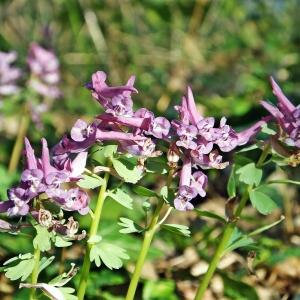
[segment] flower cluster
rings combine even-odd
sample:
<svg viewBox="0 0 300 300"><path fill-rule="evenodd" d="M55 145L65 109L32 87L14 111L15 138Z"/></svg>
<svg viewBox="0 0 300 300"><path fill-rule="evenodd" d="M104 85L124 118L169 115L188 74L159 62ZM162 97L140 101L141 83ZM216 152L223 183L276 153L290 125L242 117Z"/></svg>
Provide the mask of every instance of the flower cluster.
<svg viewBox="0 0 300 300"><path fill-rule="evenodd" d="M29 83L30 87L38 93L45 97L54 99L60 97L61 93L58 87L58 84L60 80L59 63L58 59L55 54L51 51L45 49L33 42L30 47L27 62L31 72L31 77Z"/></svg>
<svg viewBox="0 0 300 300"><path fill-rule="evenodd" d="M83 172L85 162L77 158L72 161L69 161L69 165L65 168L61 170L54 167L51 163L48 146L46 140L42 138L42 154L40 159L36 157L29 141L25 138L25 168L21 175L21 182L17 187L11 188L8 192L8 196L9 200L0 203L0 212L7 211L8 216L21 215L27 215L33 208L33 202L43 195L43 199L48 199L54 202L64 210L69 211L77 211L82 214L85 214L89 212L89 199L86 193L77 188L65 189L62 184L79 179L79 175Z"/></svg>
<svg viewBox="0 0 300 300"><path fill-rule="evenodd" d="M279 134L279 138L283 141L288 145L300 148L300 104L296 108L284 94L273 78L271 78L271 83L274 95L277 97L278 103L277 107L265 101L261 101L261 103L266 110L274 117L281 129L281 131Z"/></svg>
<svg viewBox="0 0 300 300"><path fill-rule="evenodd" d="M18 55L14 52L4 53L6 52L0 52L0 97L2 96L11 95L17 93L19 90L19 86L18 88L16 81L21 78L22 73L20 69L12 66L10 65L16 60L17 56Z"/></svg>
<svg viewBox="0 0 300 300"><path fill-rule="evenodd" d="M172 127L174 131L172 138L175 139L175 143L183 157L183 165L180 174L180 181L177 196L174 201L175 208L179 210L187 210L194 209L191 200L198 195L202 197L206 195L205 189L208 181L206 176L203 172L199 170L192 174L192 166L198 169L224 169L230 162L223 162L223 158L221 152L227 152L231 151L238 146L246 144L260 129L265 122L259 121L251 127L241 132L237 133L233 128L226 124L226 117L222 118L218 127L215 126L215 119L211 117L203 117L197 110L192 92L189 86L187 89L187 95L182 98L181 106L174 107L179 113L179 120L172 121Z"/></svg>
<svg viewBox="0 0 300 300"><path fill-rule="evenodd" d="M156 149L156 141L162 140L169 144L168 158L170 163L177 163L181 156L183 161L179 187L174 203L175 208L179 210L193 209L191 200L199 194L203 198L206 194L205 190L208 182L207 177L201 170L212 168L217 169L224 169L229 163L223 161L222 152L229 152L238 146L246 144L260 129L265 122L260 121L244 131L237 133L233 128L226 124L226 117L221 118L219 126L215 126L215 119L211 117L203 117L198 113L191 89L187 88L187 95L183 97L181 105L174 108L179 112L179 120L174 120L170 123L165 117L157 117L150 111L144 108L133 111L132 93L138 93L134 86L135 76L130 77L125 85L114 87L108 86L106 82L106 73L99 71L92 75L92 81L85 86L92 91L92 96L104 107L104 113L98 115L92 123L88 124L82 120L77 120L71 131L69 136L65 136L53 149L54 159L57 167L63 169L74 153L85 153L88 148L96 142L101 142L107 140L117 141L120 145L119 150L138 156L143 160L149 157L159 156L161 152ZM192 167L200 169L192 174Z"/></svg>
<svg viewBox="0 0 300 300"><path fill-rule="evenodd" d="M130 94L138 92L133 86L135 79L134 75L130 78L125 86L109 87L106 83L106 73L98 71L92 77L92 81L85 86L92 91L92 96L102 105L105 111L103 114L97 116L95 120L90 124L88 124L82 120L77 120L70 132L70 136L64 136L62 140L53 148L54 158L57 166L63 167L74 153L84 152L92 145L96 142L100 142L109 140L118 142L120 146L119 150L133 154L144 158L156 156L160 154L157 150L154 139L159 139L166 138L169 132L170 124L166 118L160 117L155 117L152 112L143 108L133 112L133 102Z"/></svg>

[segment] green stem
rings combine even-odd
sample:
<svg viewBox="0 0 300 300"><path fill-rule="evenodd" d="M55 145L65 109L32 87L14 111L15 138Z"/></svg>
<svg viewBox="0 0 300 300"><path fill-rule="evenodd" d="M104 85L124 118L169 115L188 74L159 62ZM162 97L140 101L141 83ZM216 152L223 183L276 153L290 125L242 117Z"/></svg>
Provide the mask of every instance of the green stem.
<svg viewBox="0 0 300 300"><path fill-rule="evenodd" d="M39 271L40 255L40 251L37 247L34 251L34 267L32 273L31 280L31 284L35 285L36 284L37 284L38 277ZM36 289L34 288L31 289L30 300L35 300L36 298L36 292L35 294Z"/></svg>
<svg viewBox="0 0 300 300"><path fill-rule="evenodd" d="M156 231L169 215L171 211L170 208L160 222L158 222L160 214L164 205L164 200L160 199L158 204L152 217L151 223L145 232L141 250L131 279L125 300L133 300L135 295L138 283L141 275L142 269L148 253L153 238ZM167 181L167 187L169 188L172 182L173 175L176 169L171 168L168 174Z"/></svg>
<svg viewBox="0 0 300 300"><path fill-rule="evenodd" d="M245 191L237 208L234 214L233 219L228 222L225 227L221 240L211 261L208 269L206 273L202 279L201 283L198 288L195 298L195 300L202 300L206 290L217 268L226 248L234 230L235 229L237 220L239 219L244 208L248 200L250 191L253 188L250 184ZM270 144L266 143L262 153L256 165L257 167L261 167L268 155L270 148Z"/></svg>
<svg viewBox="0 0 300 300"><path fill-rule="evenodd" d="M8 168L8 172L11 173L15 172L17 168L20 158L23 147L23 141L26 134L29 126L30 120L28 113L25 111L24 112L21 119L20 124L18 131L18 132L14 146L10 160Z"/></svg>
<svg viewBox="0 0 300 300"><path fill-rule="evenodd" d="M150 224L144 235L144 238L140 254L139 255L131 281L127 292L126 299L127 300L133 300L134 298L137 287L145 260L154 235L159 226L158 221L160 213L164 204L164 200L160 200L160 201L157 206L154 213Z"/></svg>
<svg viewBox="0 0 300 300"><path fill-rule="evenodd" d="M103 185L101 186L98 197L96 208L94 213L94 217L91 224L89 235L89 239L91 239L97 235L100 219L103 206L105 198L106 198L106 190L110 174L109 173L105 173ZM83 300L84 298L85 293L91 264L90 259L90 252L93 245L93 244L88 242L86 246L86 251L83 264L81 276L77 295L78 299L79 300Z"/></svg>

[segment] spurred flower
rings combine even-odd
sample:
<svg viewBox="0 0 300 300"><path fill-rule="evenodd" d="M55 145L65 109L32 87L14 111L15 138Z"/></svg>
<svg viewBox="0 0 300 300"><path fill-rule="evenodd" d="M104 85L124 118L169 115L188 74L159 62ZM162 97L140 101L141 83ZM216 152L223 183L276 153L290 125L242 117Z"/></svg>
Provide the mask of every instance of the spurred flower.
<svg viewBox="0 0 300 300"><path fill-rule="evenodd" d="M224 169L230 162L223 162L222 152L230 152L238 146L246 144L253 136L255 136L265 122L264 120L258 122L251 127L243 131L238 133L230 126L226 122L225 116L221 120L219 126L216 126L214 117L203 117L197 110L191 89L188 87L186 96L182 97L181 105L175 107L179 114L179 120L174 120L171 122L173 130L172 138L181 151L183 156L185 157L180 175L180 183L178 193L174 203L176 209L183 210L192 209L193 207L190 201L198 194L202 197L206 196L205 189L207 185L207 177L203 172L197 171L192 176L191 171L192 164L195 168L208 169ZM188 158L190 162L187 164L186 162Z"/></svg>
<svg viewBox="0 0 300 300"><path fill-rule="evenodd" d="M300 149L300 105L294 106L284 94L273 78L271 76L271 83L273 90L274 95L277 97L278 102L277 107L265 101L261 101L261 103L266 110L275 118L279 125L282 130L283 131L278 133L280 139L290 146L294 146Z"/></svg>
<svg viewBox="0 0 300 300"><path fill-rule="evenodd" d="M4 52L0 52L0 100L2 96L4 96L11 95L17 93L19 90L19 86L18 88L17 82L20 78L22 74L21 69L17 68L10 65L17 59L17 55L16 52L10 52L6 53Z"/></svg>
<svg viewBox="0 0 300 300"><path fill-rule="evenodd" d="M32 43L30 46L27 61L29 67L31 72L31 76L29 84L35 91L45 97L52 98L54 99L60 97L61 93L58 87L58 84L60 80L59 61L53 51L47 50L36 43Z"/></svg>
<svg viewBox="0 0 300 300"><path fill-rule="evenodd" d="M60 186L64 183L73 180L78 180L84 169L86 156L84 153L79 153L73 161L69 161L69 167L61 170L52 165L48 147L45 139L42 139L42 153L41 158L37 158L27 138L25 138L25 168L21 175L21 180L19 186L8 190L8 196L9 200L1 203L0 208L0 212L7 211L7 215L26 215L30 211L32 204L32 200L39 197L42 194L47 195L50 200L54 201L61 206L62 209L72 211L78 211L83 214L87 213L89 209L88 205L89 201L88 197L85 193L78 189L65 190ZM82 161L84 162L84 166L82 165Z"/></svg>

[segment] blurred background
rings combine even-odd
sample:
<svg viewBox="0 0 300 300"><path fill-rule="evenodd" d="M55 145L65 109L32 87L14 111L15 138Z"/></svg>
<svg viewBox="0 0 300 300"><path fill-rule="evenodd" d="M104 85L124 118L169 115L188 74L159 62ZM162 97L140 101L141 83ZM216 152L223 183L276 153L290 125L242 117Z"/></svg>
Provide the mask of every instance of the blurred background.
<svg viewBox="0 0 300 300"><path fill-rule="evenodd" d="M172 118L175 114L173 106L179 102L187 84L192 87L199 109L204 115L217 117L226 116L234 127L238 129L253 123L266 113L257 101L264 99L275 101L268 80L270 74L276 78L288 97L298 104L300 97L300 6L298 0L251 1L247 0L165 0L39 0L0 0L0 51L16 51L18 55L17 66L26 71L26 58L29 45L33 41L54 50L59 59L62 76L60 86L63 96L55 101L52 109L42 115L43 129L38 129L32 123L27 133L37 146L41 137L45 136L52 147L66 131L68 131L78 117L90 119L102 110L84 87L96 70L104 70L108 75L108 81L112 84L124 84L133 73L137 78L135 85L140 93L134 96L135 108L146 107L158 114ZM264 249L261 269L263 280L247 276L245 256L234 252L224 267L236 273L236 264L242 263L244 267L232 277L221 280L220 274L216 276L214 286L207 299L226 299L271 299L299 299L300 261L299 240L293 224L293 229L282 228L280 232L261 241ZM190 299L195 289L195 279L205 268L205 261L199 260L199 254L205 256L206 247L213 245L213 239L220 232L214 230L211 223L201 223L193 214L182 218L182 222L195 224L194 239L184 241L166 236L154 247L148 269L141 294L144 299ZM4 99L0 106L4 108L0 117L0 174L1 196L5 197L5 190L16 178L5 178L7 163L15 140L23 105L12 106L9 99ZM113 272L103 269L97 272L86 299L121 299L118 295L128 282L127 271ZM210 197L203 205L210 205L213 198L216 210L224 208L224 188L227 177L218 178L217 174L210 174L221 190L209 193ZM0 281L1 299L11 299L9 295L15 294L14 299L27 299L24 295L16 293L9 283ZM14 251L14 240L8 237L6 246L0 247L2 258ZM297 190L282 191L296 200ZM107 222L116 218L116 210L113 216L106 210ZM79 257L74 248L69 260ZM294 204L292 219L300 208ZM278 237L287 230L291 230L284 239ZM293 236L298 242L287 248ZM246 279L246 283L240 283L235 276ZM199 244L203 236L207 237L205 244ZM20 247L30 247L24 242L20 241ZM279 251L276 255L270 249L275 247ZM26 102L26 95L21 95L21 101ZM127 246L134 245L130 239ZM283 268L276 265L286 263ZM136 250L140 244L136 241ZM256 293L252 288L256 285ZM26 81L26 75L21 80ZM290 267L293 271L287 272Z"/></svg>

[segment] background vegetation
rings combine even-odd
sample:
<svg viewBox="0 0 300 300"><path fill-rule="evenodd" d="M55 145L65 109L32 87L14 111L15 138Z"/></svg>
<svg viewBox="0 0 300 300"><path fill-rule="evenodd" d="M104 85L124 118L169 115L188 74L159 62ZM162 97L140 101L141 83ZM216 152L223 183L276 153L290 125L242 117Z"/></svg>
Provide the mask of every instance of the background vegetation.
<svg viewBox="0 0 300 300"><path fill-rule="evenodd" d="M271 74L276 78L287 95L296 103L300 98L300 6L298 0L251 1L247 0L166 0L100 0L1 0L0 5L0 51L16 50L19 54L18 65L24 69L29 44L33 41L54 49L61 63L63 97L56 101L51 111L42 116L44 127L41 131L32 123L28 135L37 145L41 136L46 136L51 146L57 142L63 133L67 132L78 117L89 119L99 112L101 108L84 87L95 70L103 70L108 73L110 82L114 84L124 83L131 74L137 75L136 86L141 92L133 98L137 107L145 106L158 114L172 117L175 113L173 105L178 103L186 85L191 85L199 107L203 114L218 117L225 115L236 128L253 123L266 113L258 102L261 98L274 100L268 79ZM259 249L254 263L256 276L251 274L252 262L245 251L235 252L224 259L207 295L207 299L271 299L300 299L300 240L299 195L294 187L282 188L275 190L282 202L282 208L287 218L285 222L269 232L269 236L257 240ZM192 299L197 277L205 272L206 261L211 256L219 230L215 223L192 213L187 214L177 213L177 222L191 225L193 237L185 239L164 234L155 242L145 270L144 283L140 288L139 298L146 300ZM16 179L6 175L7 162L10 156L22 112L21 105L15 107L8 99L1 103L2 109L0 120L0 193L4 200L6 188ZM125 268L118 272L94 268L87 299L122 299L119 295L125 291L129 278ZM120 243L127 249L133 261L140 246L140 239L125 236L120 239L116 219L124 213L116 204L106 203L105 212L106 224L102 225L102 235L107 234L115 243ZM208 208L223 214L228 174L228 170L221 175L212 171L208 196L201 204L204 209ZM25 252L32 246L25 239L2 235L0 245L0 260L3 261L21 249ZM1 274L0 281L0 299L27 299L23 291L19 292ZM71 261L80 260L81 248L76 246L62 254L62 264L68 266ZM246 214L254 229L259 225L253 210L249 208ZM279 218L283 211L277 211L262 222L271 222ZM137 198L134 218L143 213ZM269 170L269 176L277 177L281 170ZM149 187L156 188L160 183L148 181ZM126 268L132 271L132 261L128 261ZM49 277L55 271L48 268Z"/></svg>

